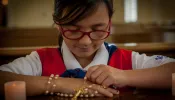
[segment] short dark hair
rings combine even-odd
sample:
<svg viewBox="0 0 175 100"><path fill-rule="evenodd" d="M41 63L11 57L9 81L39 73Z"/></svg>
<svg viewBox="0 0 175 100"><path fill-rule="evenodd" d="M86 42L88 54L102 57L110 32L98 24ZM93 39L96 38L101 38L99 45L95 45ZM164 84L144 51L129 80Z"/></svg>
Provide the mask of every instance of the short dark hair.
<svg viewBox="0 0 175 100"><path fill-rule="evenodd" d="M57 22L57 24L62 25L69 24L73 24L85 18L91 14L93 14L97 8L99 4L103 3L106 4L108 10L109 18L111 18L113 14L113 0L55 0L55 4L53 18L54 22ZM61 46L62 42L61 35L59 38L59 46Z"/></svg>

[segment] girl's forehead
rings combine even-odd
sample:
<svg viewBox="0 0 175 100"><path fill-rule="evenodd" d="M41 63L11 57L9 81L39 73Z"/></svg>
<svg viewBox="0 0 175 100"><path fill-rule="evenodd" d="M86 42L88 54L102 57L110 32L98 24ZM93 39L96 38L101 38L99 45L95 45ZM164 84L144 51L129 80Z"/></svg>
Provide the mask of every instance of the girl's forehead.
<svg viewBox="0 0 175 100"><path fill-rule="evenodd" d="M109 20L109 16L108 11L105 5L100 5L95 12L88 16L77 22L76 25L88 25L103 24L108 24Z"/></svg>
<svg viewBox="0 0 175 100"><path fill-rule="evenodd" d="M109 20L105 22L104 21L92 22L88 21L88 22L83 21L85 22L82 22L70 25L72 26L80 28L87 28L92 27L90 28L102 27L106 27L108 25L109 21Z"/></svg>

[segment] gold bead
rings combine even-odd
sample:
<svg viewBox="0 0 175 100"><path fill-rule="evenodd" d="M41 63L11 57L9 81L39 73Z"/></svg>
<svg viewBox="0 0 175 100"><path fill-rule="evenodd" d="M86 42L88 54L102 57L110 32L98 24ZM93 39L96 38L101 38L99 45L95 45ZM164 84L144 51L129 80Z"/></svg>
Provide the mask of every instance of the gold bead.
<svg viewBox="0 0 175 100"><path fill-rule="evenodd" d="M87 86L90 88L92 88L92 85Z"/></svg>
<svg viewBox="0 0 175 100"><path fill-rule="evenodd" d="M81 97L83 97L82 93L80 96Z"/></svg>
<svg viewBox="0 0 175 100"><path fill-rule="evenodd" d="M61 92L60 96L64 96L63 92L62 94Z"/></svg>
<svg viewBox="0 0 175 100"><path fill-rule="evenodd" d="M60 96L60 93L57 93L57 96Z"/></svg>
<svg viewBox="0 0 175 100"><path fill-rule="evenodd" d="M47 94L50 92L48 90L44 92Z"/></svg>
<svg viewBox="0 0 175 100"><path fill-rule="evenodd" d="M65 97L68 97L68 94L64 94Z"/></svg>
<svg viewBox="0 0 175 100"><path fill-rule="evenodd" d="M55 77L59 77L59 75L55 75Z"/></svg>
<svg viewBox="0 0 175 100"><path fill-rule="evenodd" d="M104 86L100 86L105 89L108 87Z"/></svg>
<svg viewBox="0 0 175 100"><path fill-rule="evenodd" d="M55 93L52 92L49 94L53 95Z"/></svg>
<svg viewBox="0 0 175 100"><path fill-rule="evenodd" d="M58 79L58 77L55 77L55 79Z"/></svg>
<svg viewBox="0 0 175 100"><path fill-rule="evenodd" d="M56 87L55 83L53 86L54 87Z"/></svg>
<svg viewBox="0 0 175 100"><path fill-rule="evenodd" d="M49 76L53 78L54 76L54 74L52 74Z"/></svg>
<svg viewBox="0 0 175 100"><path fill-rule="evenodd" d="M52 82L48 81L48 85L49 84Z"/></svg>
<svg viewBox="0 0 175 100"><path fill-rule="evenodd" d="M51 81L52 79L50 76L49 80Z"/></svg>
<svg viewBox="0 0 175 100"><path fill-rule="evenodd" d="M88 88L83 89L86 91L88 91Z"/></svg>
<svg viewBox="0 0 175 100"><path fill-rule="evenodd" d="M69 94L69 97L73 97L73 95L71 94Z"/></svg>
<svg viewBox="0 0 175 100"><path fill-rule="evenodd" d="M94 97L95 95L94 94L90 94L90 97Z"/></svg>
<svg viewBox="0 0 175 100"><path fill-rule="evenodd" d="M87 99L89 97L87 93L85 96Z"/></svg>
<svg viewBox="0 0 175 100"><path fill-rule="evenodd" d="M95 91L95 94L98 94L98 91Z"/></svg>

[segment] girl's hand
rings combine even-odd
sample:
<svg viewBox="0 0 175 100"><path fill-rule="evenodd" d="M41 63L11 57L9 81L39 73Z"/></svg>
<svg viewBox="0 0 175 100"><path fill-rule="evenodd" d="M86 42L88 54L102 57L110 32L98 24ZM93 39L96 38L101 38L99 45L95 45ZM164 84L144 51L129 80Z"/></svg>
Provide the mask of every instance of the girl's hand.
<svg viewBox="0 0 175 100"><path fill-rule="evenodd" d="M118 87L121 87L126 86L126 81L125 83L126 77L125 79L124 71L122 70L117 69L110 66L104 65L98 65L96 66L90 67L87 72L86 75L87 79L94 83L107 87L111 86L109 85L114 85Z"/></svg>

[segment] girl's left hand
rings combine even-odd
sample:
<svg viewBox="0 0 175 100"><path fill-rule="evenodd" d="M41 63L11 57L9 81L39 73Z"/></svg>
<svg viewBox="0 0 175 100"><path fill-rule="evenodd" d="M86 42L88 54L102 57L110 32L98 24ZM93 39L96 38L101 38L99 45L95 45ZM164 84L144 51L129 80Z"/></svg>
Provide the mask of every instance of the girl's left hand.
<svg viewBox="0 0 175 100"><path fill-rule="evenodd" d="M94 83L102 85L105 87L109 87L110 85L114 85L118 87L121 87L126 86L125 79L126 79L124 73L124 71L116 68L110 67L112 66L102 65L95 65L97 66L93 66L89 68L86 74L86 76L88 80L93 82Z"/></svg>

